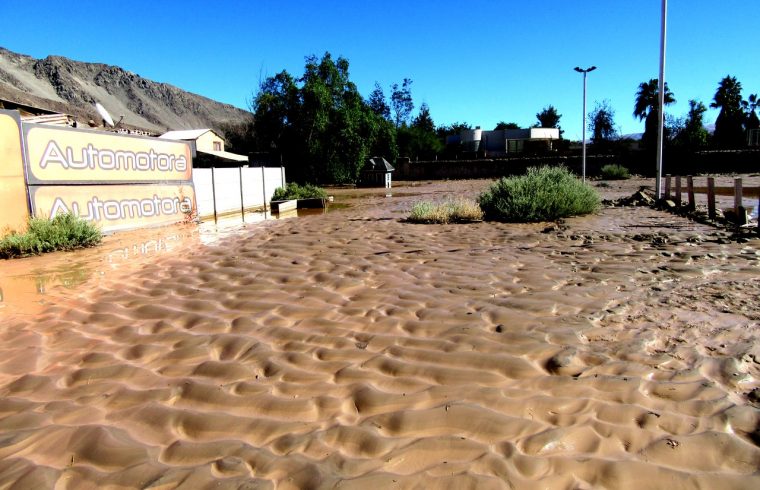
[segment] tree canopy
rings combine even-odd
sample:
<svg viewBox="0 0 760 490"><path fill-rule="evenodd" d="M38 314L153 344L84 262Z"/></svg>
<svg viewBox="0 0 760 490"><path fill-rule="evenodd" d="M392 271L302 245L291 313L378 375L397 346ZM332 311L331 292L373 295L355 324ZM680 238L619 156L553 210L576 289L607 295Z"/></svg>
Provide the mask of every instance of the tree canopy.
<svg viewBox="0 0 760 490"><path fill-rule="evenodd" d="M645 129L642 139L642 145L646 148L654 148L656 144L659 122L659 80L655 78L640 84L637 91L633 115L640 121L645 119ZM676 101L666 82L665 87L664 102L666 106Z"/></svg>
<svg viewBox="0 0 760 490"><path fill-rule="evenodd" d="M493 130L507 130L520 129L520 127L517 123L500 121Z"/></svg>
<svg viewBox="0 0 760 490"><path fill-rule="evenodd" d="M560 118L563 116L557 112L557 109L553 105L549 105L542 110L538 113L536 115L538 122L536 127L549 128L560 128L559 124Z"/></svg>
<svg viewBox="0 0 760 490"><path fill-rule="evenodd" d="M328 51L321 59L314 56L307 57L302 77L295 79L285 70L263 81L253 103L255 115L254 129L258 146L282 155L291 176L295 181L308 179L318 182L354 182L363 164L375 149L391 150L393 139L383 127L385 119L373 111L362 98L353 82L349 78L349 62L341 57L334 60ZM381 156L396 157L387 153Z"/></svg>
<svg viewBox="0 0 760 490"><path fill-rule="evenodd" d="M735 78L728 75L721 80L717 89L710 107L721 109L715 123L714 142L718 147L737 147L744 145L744 132L743 128L744 118L744 113L742 109L741 83Z"/></svg>
<svg viewBox="0 0 760 490"><path fill-rule="evenodd" d="M595 107L589 114L589 129L592 134L592 142L598 147L602 147L614 140L617 134L614 122L615 113L607 99L601 102L596 102Z"/></svg>
<svg viewBox="0 0 760 490"><path fill-rule="evenodd" d="M396 82L391 87L391 108L393 116L393 120L397 128L403 124L407 124L414 108L413 99L411 93L411 89L412 79L404 78L400 87Z"/></svg>

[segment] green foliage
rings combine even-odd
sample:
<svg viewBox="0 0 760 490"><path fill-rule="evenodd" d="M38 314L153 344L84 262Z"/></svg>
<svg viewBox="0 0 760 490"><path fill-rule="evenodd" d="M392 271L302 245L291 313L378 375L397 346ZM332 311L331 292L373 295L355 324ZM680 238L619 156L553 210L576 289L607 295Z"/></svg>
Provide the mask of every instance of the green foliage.
<svg viewBox="0 0 760 490"><path fill-rule="evenodd" d="M14 233L0 239L0 257L5 258L32 255L54 251L94 246L102 241L102 234L96 226L71 214L67 213L56 215L52 220L39 218L33 218L29 220L27 232L22 234Z"/></svg>
<svg viewBox="0 0 760 490"><path fill-rule="evenodd" d="M642 137L642 146L650 149L656 146L659 121L659 83L658 79L651 79L647 82L642 82L639 86L637 93L633 115L641 121L645 119L645 131ZM676 101L666 82L664 93L664 102L666 106ZM669 137L666 133L665 138Z"/></svg>
<svg viewBox="0 0 760 490"><path fill-rule="evenodd" d="M535 115L538 121L536 127L545 128L556 128L560 129L560 138L563 132L559 124L560 119L562 115L558 113L556 109L553 105L549 105L540 112Z"/></svg>
<svg viewBox="0 0 760 490"><path fill-rule="evenodd" d="M376 114L360 95L355 85L349 78L349 62L343 58L333 59L329 52L320 59L314 56L307 57L303 76L296 80L286 70L263 81L253 104L255 115L254 127L258 148L282 155L290 177L297 181L335 182L340 183L355 182L364 162L372 153L394 159L395 155L388 153L374 153L377 148L390 152L395 143L388 133L383 115Z"/></svg>
<svg viewBox="0 0 760 490"><path fill-rule="evenodd" d="M490 188L481 194L478 199L481 209L485 212L485 219L510 222L527 222L550 221L565 217L591 213L597 211L600 205L599 196L593 188L579 180L564 167L544 167L530 167L525 175L501 179L492 184Z"/></svg>
<svg viewBox="0 0 760 490"><path fill-rule="evenodd" d="M684 147L691 149L698 149L707 145L708 134L704 127L703 116L707 109L703 103L697 100L693 99L689 101L689 111L683 126L676 136L676 143Z"/></svg>
<svg viewBox="0 0 760 490"><path fill-rule="evenodd" d="M435 125L430 115L429 108L426 103L423 103L420 109L419 115L414 119L411 126L403 125L397 129L397 141L400 155L416 158L431 159L437 154L443 151L444 147L443 143L436 134Z"/></svg>
<svg viewBox="0 0 760 490"><path fill-rule="evenodd" d="M520 127L517 123L511 122L506 122L502 121L498 123L494 129L495 130L507 130L520 129Z"/></svg>
<svg viewBox="0 0 760 490"><path fill-rule="evenodd" d="M607 180L624 180L630 178L630 174L628 168L618 164L609 164L602 166L601 171L602 179Z"/></svg>
<svg viewBox="0 0 760 490"><path fill-rule="evenodd" d="M374 88L367 100L367 104L373 112L387 120L390 120L390 108L386 101L384 93L379 83L375 82Z"/></svg>
<svg viewBox="0 0 760 490"><path fill-rule="evenodd" d="M604 146L616 138L617 134L614 123L614 117L615 113L607 99L601 102L597 102L595 107L589 115L589 129L592 133L592 141L599 148Z"/></svg>
<svg viewBox="0 0 760 490"><path fill-rule="evenodd" d="M414 106L410 88L412 83L412 79L404 78L401 86L395 83L391 87L391 107L393 115L393 120L397 128L407 124L413 110Z"/></svg>
<svg viewBox="0 0 760 490"><path fill-rule="evenodd" d="M745 143L743 126L745 115L742 109L741 83L734 77L726 76L720 82L710 107L715 108L719 108L720 112L715 123L715 130L713 136L714 143L719 147L732 148L743 146Z"/></svg>
<svg viewBox="0 0 760 490"><path fill-rule="evenodd" d="M309 199L316 198L323 199L327 198L327 193L323 188L310 184L299 185L299 183L291 182L286 185L286 188L279 187L275 189L272 199L276 201L282 200L301 199Z"/></svg>
<svg viewBox="0 0 760 490"><path fill-rule="evenodd" d="M440 203L433 203L426 201L414 203L408 221L416 223L442 224L451 223L464 223L482 220L483 213L478 204L471 200L465 199L458 199L454 200L450 200Z"/></svg>

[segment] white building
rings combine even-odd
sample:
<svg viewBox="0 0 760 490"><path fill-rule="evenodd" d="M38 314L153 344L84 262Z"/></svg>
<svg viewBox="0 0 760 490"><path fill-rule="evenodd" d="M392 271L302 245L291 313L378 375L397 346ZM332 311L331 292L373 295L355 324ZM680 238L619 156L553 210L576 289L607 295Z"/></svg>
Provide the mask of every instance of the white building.
<svg viewBox="0 0 760 490"><path fill-rule="evenodd" d="M195 166L237 166L248 163L248 156L233 153L225 151L224 140L214 130L205 128L207 129L182 130L170 131L159 136L159 138L166 139L187 141L191 143L192 147Z"/></svg>
<svg viewBox="0 0 760 490"><path fill-rule="evenodd" d="M471 152L483 151L488 155L510 154L524 152L527 146L534 149L553 150L553 142L560 139L559 128L541 128L511 129L484 131L479 128L469 130L462 130L460 134L447 137L446 144L459 144L462 151Z"/></svg>

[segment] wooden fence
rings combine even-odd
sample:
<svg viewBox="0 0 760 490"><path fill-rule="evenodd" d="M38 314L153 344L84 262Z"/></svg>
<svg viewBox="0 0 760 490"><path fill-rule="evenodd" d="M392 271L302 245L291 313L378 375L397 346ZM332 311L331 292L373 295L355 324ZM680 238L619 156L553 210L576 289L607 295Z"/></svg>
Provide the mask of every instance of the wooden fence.
<svg viewBox="0 0 760 490"><path fill-rule="evenodd" d="M686 176L687 209L692 210L696 209L696 194L706 194L707 198L708 218L713 219L717 218L716 203L716 195L733 196L734 200L732 211L734 216L734 221L739 225L747 225L747 210L743 204L744 196L758 198L757 208L760 212L760 187L743 188L741 177L734 178L734 186L728 186L716 187L714 177L706 177L706 186L695 186L693 176ZM682 200L683 189L682 184L682 176L665 175L664 198L671 200L679 207L683 205ZM758 219L758 231L760 231L760 219Z"/></svg>

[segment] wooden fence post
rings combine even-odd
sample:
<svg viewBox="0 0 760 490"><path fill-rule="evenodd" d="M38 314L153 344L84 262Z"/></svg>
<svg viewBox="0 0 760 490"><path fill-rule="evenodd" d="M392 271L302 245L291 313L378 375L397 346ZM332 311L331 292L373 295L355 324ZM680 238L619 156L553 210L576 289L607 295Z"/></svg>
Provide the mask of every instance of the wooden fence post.
<svg viewBox="0 0 760 490"><path fill-rule="evenodd" d="M681 176L679 175L675 177L675 194L674 201L676 205L680 207L682 202L681 197L682 193L681 178Z"/></svg>
<svg viewBox="0 0 760 490"><path fill-rule="evenodd" d="M688 209L691 211L695 210L696 207L694 191L693 178L692 176L687 176L687 182L688 204Z"/></svg>
<svg viewBox="0 0 760 490"><path fill-rule="evenodd" d="M734 209L736 217L736 221L739 226L746 224L746 212L743 206L742 201L743 196L742 193L742 178L734 178Z"/></svg>
<svg viewBox="0 0 760 490"><path fill-rule="evenodd" d="M671 178L671 174L666 174L665 179L665 192L664 190L665 195L665 199L670 199Z"/></svg>
<svg viewBox="0 0 760 490"><path fill-rule="evenodd" d="M734 211L738 213L738 208L742 206L742 178L734 178Z"/></svg>
<svg viewBox="0 0 760 490"><path fill-rule="evenodd" d="M715 188L714 177L707 177L707 188L708 210L708 215L709 219L716 219L715 194Z"/></svg>

